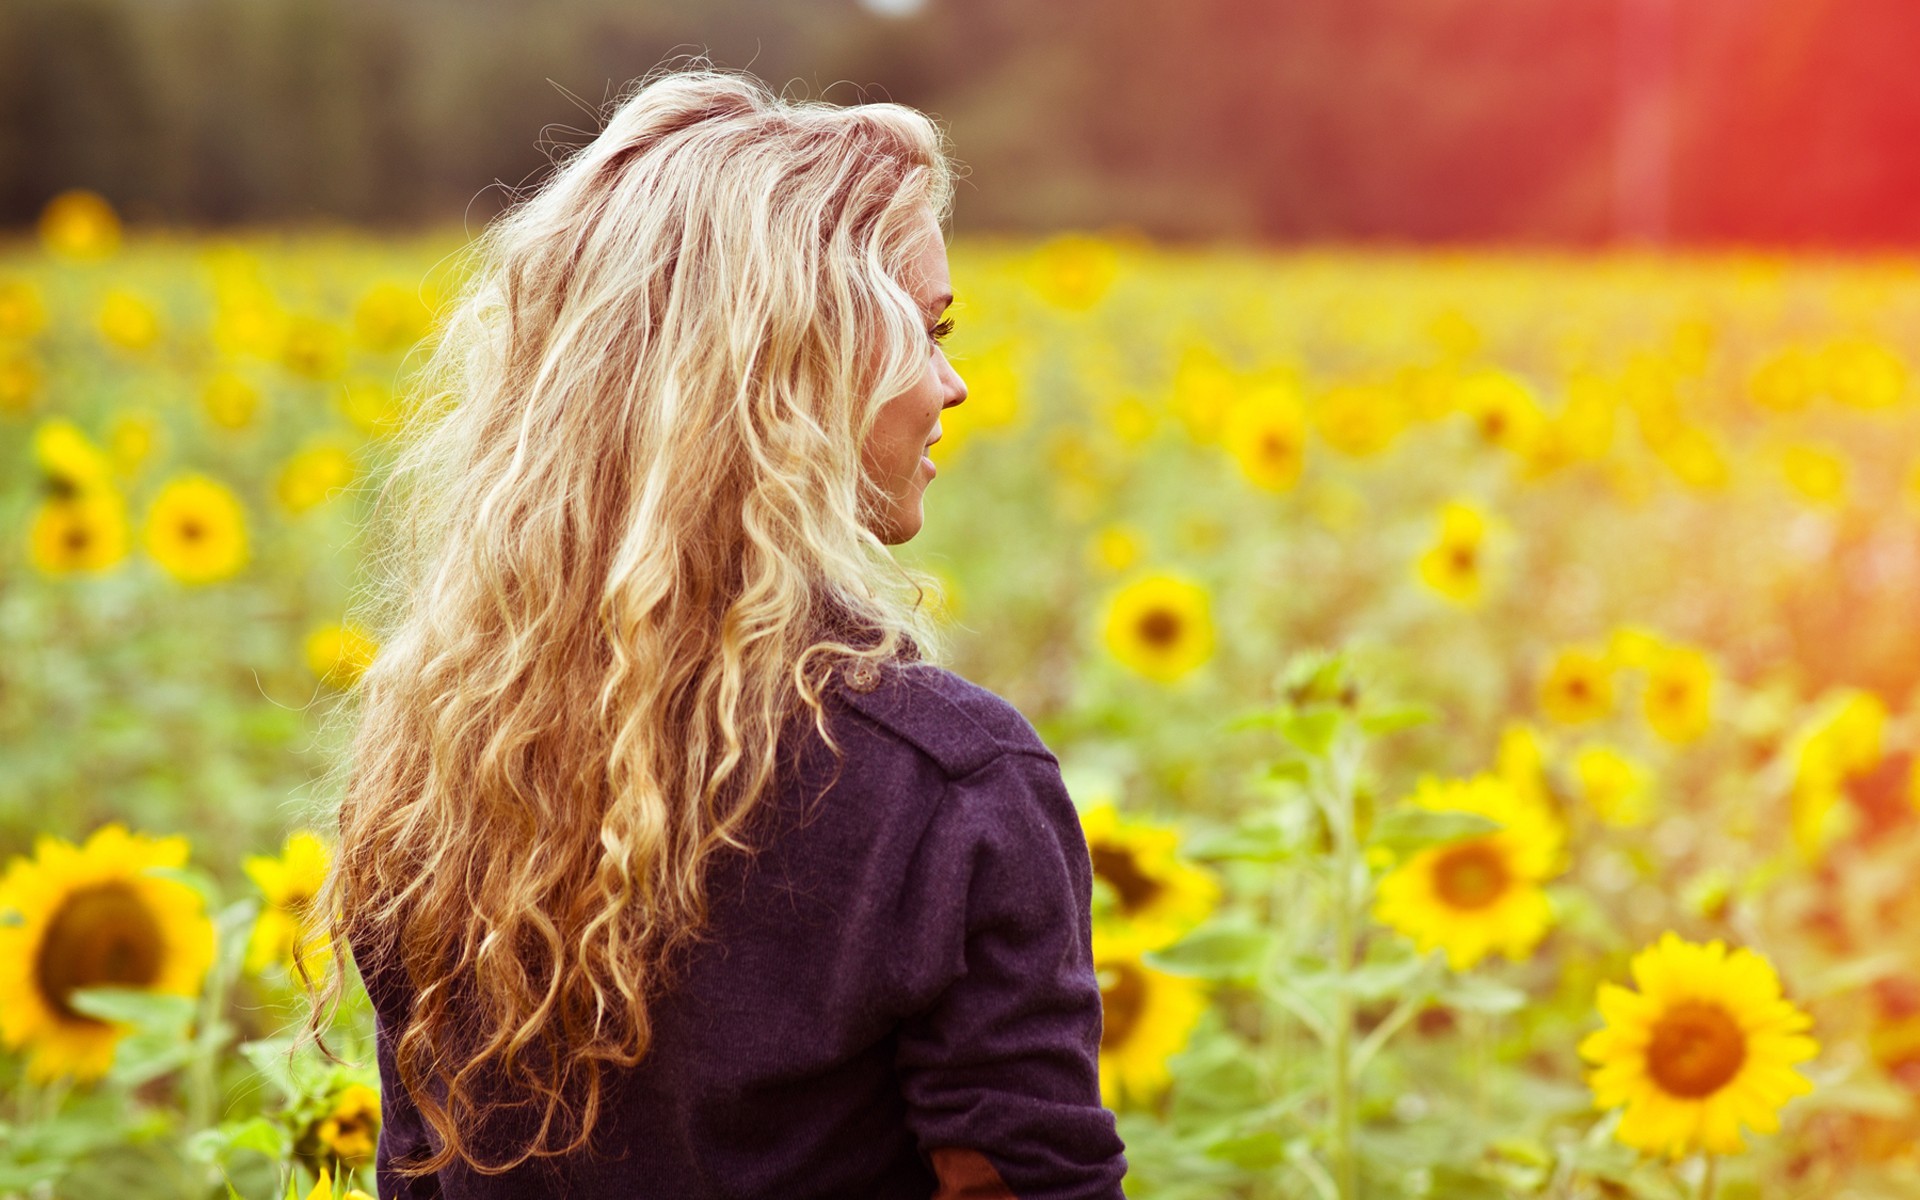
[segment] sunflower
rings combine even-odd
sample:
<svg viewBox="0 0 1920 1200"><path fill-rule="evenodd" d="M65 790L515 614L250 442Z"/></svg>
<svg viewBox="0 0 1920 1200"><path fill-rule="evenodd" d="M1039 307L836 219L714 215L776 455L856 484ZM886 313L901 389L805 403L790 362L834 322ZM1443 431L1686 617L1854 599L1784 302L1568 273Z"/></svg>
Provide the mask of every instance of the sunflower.
<svg viewBox="0 0 1920 1200"><path fill-rule="evenodd" d="M1842 338L1826 344L1818 353L1818 371L1826 393L1840 403L1863 409L1883 409L1899 403L1908 389L1908 367L1897 352L1883 344L1866 338Z"/></svg>
<svg viewBox="0 0 1920 1200"><path fill-rule="evenodd" d="M96 193L85 189L71 189L57 195L46 204L40 215L38 229L43 245L54 256L76 259L102 258L112 254L120 243L122 230L119 218L108 201Z"/></svg>
<svg viewBox="0 0 1920 1200"><path fill-rule="evenodd" d="M80 498L64 502L52 501L40 505L33 518L29 538L31 561L37 570L50 576L103 571L124 560L129 550L130 534L125 502L114 490L92 490Z"/></svg>
<svg viewBox="0 0 1920 1200"><path fill-rule="evenodd" d="M1476 813L1499 823L1500 828L1485 834L1446 842L1420 850L1381 881L1374 916L1383 923L1413 938L1422 955L1443 947L1453 970L1466 970L1496 949L1516 960L1531 952L1552 923L1553 910L1539 884L1558 871L1562 837L1549 817L1520 796L1510 783L1496 775L1485 775L1443 782L1423 777L1410 802L1425 809Z"/></svg>
<svg viewBox="0 0 1920 1200"><path fill-rule="evenodd" d="M1108 240L1083 234L1068 233L1054 237L1036 249L1029 260L1029 277L1035 292L1050 304L1069 311L1087 311L1105 296L1119 273L1119 250Z"/></svg>
<svg viewBox="0 0 1920 1200"><path fill-rule="evenodd" d="M1647 770L1633 760L1605 745L1591 744L1581 748L1574 756L1573 766L1582 797L1602 822L1612 826L1629 827L1644 824L1650 815L1650 790Z"/></svg>
<svg viewBox="0 0 1920 1200"><path fill-rule="evenodd" d="M330 686L343 690L351 688L378 654L378 644L356 625L335 623L319 627L308 637L305 648L308 665L315 675Z"/></svg>
<svg viewBox="0 0 1920 1200"><path fill-rule="evenodd" d="M209 420L222 428L233 430L246 429L254 423L261 403L261 392L245 378L232 372L219 372L208 378L201 394L202 407Z"/></svg>
<svg viewBox="0 0 1920 1200"><path fill-rule="evenodd" d="M244 511L236 495L224 485L205 475L187 474L166 484L149 510L144 539L149 554L176 579L191 584L213 582L236 574L248 559L248 546Z"/></svg>
<svg viewBox="0 0 1920 1200"><path fill-rule="evenodd" d="M284 465L277 480L276 496L286 509L296 514L305 512L325 502L352 484L356 475L356 467L351 453L340 445L316 444L297 452Z"/></svg>
<svg viewBox="0 0 1920 1200"><path fill-rule="evenodd" d="M1546 419L1531 389L1512 375L1496 370L1481 370L1462 378L1455 386L1455 407L1469 417L1481 438L1489 445L1501 448L1523 457L1531 453L1545 429Z"/></svg>
<svg viewBox="0 0 1920 1200"><path fill-rule="evenodd" d="M1669 742L1683 744L1696 740L1705 733L1711 721L1714 668L1709 658L1699 649L1683 646L1666 646L1653 656L1648 666L1642 705L1645 717L1655 733Z"/></svg>
<svg viewBox="0 0 1920 1200"><path fill-rule="evenodd" d="M0 339L28 340L36 336L46 327L46 309L38 289L32 282L22 279L0 279Z"/></svg>
<svg viewBox="0 0 1920 1200"><path fill-rule="evenodd" d="M1695 1149L1721 1155L1742 1150L1741 1123L1762 1134L1777 1130L1779 1108L1791 1097L1811 1090L1811 1083L1791 1068L1818 1053L1809 1017L1782 996L1779 978L1766 959L1744 947L1729 953L1721 940L1702 945L1685 942L1671 932L1633 958L1631 968L1639 992L1602 982L1596 1002L1606 1025L1582 1041L1578 1052L1594 1066L1589 1078L1598 1108L1626 1107L1615 1137L1631 1147L1678 1158Z"/></svg>
<svg viewBox="0 0 1920 1200"><path fill-rule="evenodd" d="M1104 628L1107 648L1123 665L1159 682L1168 683L1179 679L1210 660L1215 645L1208 592L1201 585L1167 573L1145 577L1120 590L1110 603Z"/></svg>
<svg viewBox="0 0 1920 1200"><path fill-rule="evenodd" d="M1258 487L1271 492L1283 492L1295 487L1303 470L1307 432L1305 411L1295 388L1285 383L1270 383L1253 390L1227 413L1221 442L1238 465L1242 475Z"/></svg>
<svg viewBox="0 0 1920 1200"><path fill-rule="evenodd" d="M1784 448L1781 457L1781 470L1786 483L1796 495L1813 506L1843 507L1847 501L1849 473L1847 458L1836 450L1808 444L1795 444Z"/></svg>
<svg viewBox="0 0 1920 1200"><path fill-rule="evenodd" d="M1603 719L1611 713L1615 701L1611 667L1604 656L1579 647L1571 647L1562 651L1554 660L1541 686L1541 704L1549 717L1562 724L1578 724Z"/></svg>
<svg viewBox="0 0 1920 1200"><path fill-rule="evenodd" d="M1177 858L1178 828L1125 819L1111 802L1088 807L1080 816L1096 879L1105 883L1113 892L1113 907L1098 914L1098 923L1116 953L1142 952L1165 947L1205 919L1218 903L1221 889L1210 873Z"/></svg>
<svg viewBox="0 0 1920 1200"><path fill-rule="evenodd" d="M288 319L283 327L279 355L280 364L295 374L314 380L328 380L337 377L346 361L346 340L343 331L333 323L311 315L294 315Z"/></svg>
<svg viewBox="0 0 1920 1200"><path fill-rule="evenodd" d="M427 334L431 316L416 291L390 282L376 285L363 295L355 307L354 316L355 335L361 345L376 353L390 353L405 349Z"/></svg>
<svg viewBox="0 0 1920 1200"><path fill-rule="evenodd" d="M148 301L127 289L117 288L107 291L97 315L98 329L104 339L119 349L137 353L151 348L160 338L161 330L158 314Z"/></svg>
<svg viewBox="0 0 1920 1200"><path fill-rule="evenodd" d="M1088 548L1088 557L1093 564L1105 572L1113 573L1124 572L1138 563L1143 553L1143 539L1137 530L1123 524L1112 524L1100 530Z"/></svg>
<svg viewBox="0 0 1920 1200"><path fill-rule="evenodd" d="M1409 419L1400 396L1385 386L1349 382L1332 388L1321 396L1313 412L1315 427L1327 444L1344 455L1359 458L1371 457L1387 450L1407 425Z"/></svg>
<svg viewBox="0 0 1920 1200"><path fill-rule="evenodd" d="M1417 561L1418 577L1441 596L1460 604L1476 603L1482 593L1484 569L1484 544L1488 524L1485 513L1469 503L1455 501L1445 504L1440 513L1440 528L1436 541Z"/></svg>
<svg viewBox="0 0 1920 1200"><path fill-rule="evenodd" d="M343 384L339 397L340 409L357 428L369 436L383 436L396 431L404 416L401 399L388 384L374 379L354 379Z"/></svg>
<svg viewBox="0 0 1920 1200"><path fill-rule="evenodd" d="M1206 988L1202 981L1157 970L1136 955L1117 951L1096 929L1092 956L1101 991L1103 1021L1098 1063L1103 1105L1114 1108L1150 1100L1170 1081L1167 1059L1184 1048L1207 1005Z"/></svg>
<svg viewBox="0 0 1920 1200"><path fill-rule="evenodd" d="M1818 714L1795 737L1791 751L1795 768L1789 801L1791 831L1797 847L1809 858L1816 858L1837 833L1832 818L1846 794L1847 781L1869 773L1882 762L1884 728L1888 718L1887 706L1876 694L1847 688L1827 700Z"/></svg>
<svg viewBox="0 0 1920 1200"><path fill-rule="evenodd" d="M42 474L42 486L48 499L56 502L76 500L90 493L112 491L114 465L109 455L93 443L79 427L67 419L55 417L41 422L34 431L34 453Z"/></svg>
<svg viewBox="0 0 1920 1200"><path fill-rule="evenodd" d="M250 856L243 861L243 869L263 894L266 903L257 918L247 947L246 969L259 974L275 963L294 966L297 940L305 936L317 943L298 947L309 975L315 975L328 949L310 919L309 907L325 880L330 856L326 843L310 832L300 831L288 836L280 857Z"/></svg>
<svg viewBox="0 0 1920 1200"><path fill-rule="evenodd" d="M16 857L0 881L0 1032L6 1046L28 1050L27 1075L41 1082L68 1075L87 1080L105 1073L124 1028L77 1012L69 1002L75 990L99 986L128 987L185 996L196 995L214 954L213 931L197 892L180 881L151 874L150 868L179 868L187 861L188 845L184 837L149 838L112 823L99 829L80 847L48 835L39 838L33 859Z"/></svg>
<svg viewBox="0 0 1920 1200"><path fill-rule="evenodd" d="M43 381L42 367L36 357L23 346L9 345L0 340L0 414L24 414L34 406Z"/></svg>
<svg viewBox="0 0 1920 1200"><path fill-rule="evenodd" d="M379 1091L364 1084L350 1084L334 1098L331 1110L317 1125L315 1132L321 1153L348 1166L358 1165L371 1159L376 1146L381 1114Z"/></svg>

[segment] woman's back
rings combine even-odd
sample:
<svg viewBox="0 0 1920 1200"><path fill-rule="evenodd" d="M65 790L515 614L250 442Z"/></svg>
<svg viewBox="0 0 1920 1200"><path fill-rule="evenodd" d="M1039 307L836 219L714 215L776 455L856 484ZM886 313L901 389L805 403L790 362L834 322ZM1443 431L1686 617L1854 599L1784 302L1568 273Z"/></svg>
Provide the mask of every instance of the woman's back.
<svg viewBox="0 0 1920 1200"><path fill-rule="evenodd" d="M380 1020L385 1121L379 1154L381 1196L642 1198L803 1197L1119 1197L1127 1162L1097 1082L1102 1000L1090 960L1090 858L1056 761L1017 710L995 695L933 664L899 660L840 668L826 692L830 731L846 752L841 768L816 735L796 739L749 839L761 852L721 856L710 878L711 935L691 950L680 985L650 1006L654 1043L641 1065L611 1075L590 1151L530 1162L504 1175L482 1176L458 1163L409 1184L392 1171L393 1160L425 1145L426 1130L394 1082L389 1034L404 1013L409 991L393 972L367 971ZM476 1141L505 1146L530 1134L503 1118Z"/></svg>

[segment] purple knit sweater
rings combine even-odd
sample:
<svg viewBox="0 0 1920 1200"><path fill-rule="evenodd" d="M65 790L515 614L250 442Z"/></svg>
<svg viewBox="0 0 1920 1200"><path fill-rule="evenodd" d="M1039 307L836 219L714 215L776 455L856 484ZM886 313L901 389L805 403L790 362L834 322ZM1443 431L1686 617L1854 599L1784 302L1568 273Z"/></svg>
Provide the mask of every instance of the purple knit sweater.
<svg viewBox="0 0 1920 1200"><path fill-rule="evenodd" d="M828 690L829 726L847 753L840 773L810 724L765 807L757 858L727 853L709 879L710 937L692 951L682 987L653 1004L653 1048L637 1068L616 1072L590 1150L488 1177L457 1166L407 1183L392 1163L434 1143L395 1075L390 1038L410 1003L403 972L363 968L376 1007L383 1116L377 1159L379 1197L671 1200L930 1200L1123 1200L1124 1147L1097 1085L1103 1011L1091 958L1090 855L1056 760L1021 714L1005 700L945 669L904 658L865 672L840 668ZM484 1156L502 1157L521 1134L509 1120L481 1135Z"/></svg>

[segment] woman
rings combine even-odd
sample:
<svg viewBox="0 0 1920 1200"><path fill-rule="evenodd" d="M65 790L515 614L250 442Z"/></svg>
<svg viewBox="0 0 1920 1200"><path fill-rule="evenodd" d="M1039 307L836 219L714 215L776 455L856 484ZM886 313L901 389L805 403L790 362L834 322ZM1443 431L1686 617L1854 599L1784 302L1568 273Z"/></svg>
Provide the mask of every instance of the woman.
<svg viewBox="0 0 1920 1200"><path fill-rule="evenodd" d="M896 104L787 103L754 80L702 65L653 77L621 101L603 132L481 236L475 272L442 330L383 502L381 656L361 680L339 814L339 852L321 904L335 944L349 944L374 1002L384 1121L376 1164L381 1197L1122 1197L1123 1146L1098 1091L1101 998L1091 962L1090 855L1055 759L1009 703L933 664L920 584L885 549L918 533L941 412L967 395L939 345L951 296L943 236L953 179L939 129Z"/></svg>

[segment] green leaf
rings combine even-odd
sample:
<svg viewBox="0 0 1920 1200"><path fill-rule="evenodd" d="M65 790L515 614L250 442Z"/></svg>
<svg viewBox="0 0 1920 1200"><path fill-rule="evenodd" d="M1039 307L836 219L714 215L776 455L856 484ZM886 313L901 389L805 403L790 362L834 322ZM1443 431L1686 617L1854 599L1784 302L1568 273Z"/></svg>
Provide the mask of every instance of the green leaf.
<svg viewBox="0 0 1920 1200"><path fill-rule="evenodd" d="M1443 1005L1463 1011L1497 1014L1511 1012L1526 1007L1527 994L1518 989L1477 976L1461 976L1440 992L1438 999Z"/></svg>
<svg viewBox="0 0 1920 1200"><path fill-rule="evenodd" d="M1285 714L1280 723L1280 733L1306 754L1321 757L1327 754L1344 718L1344 713L1332 708L1317 707Z"/></svg>
<svg viewBox="0 0 1920 1200"><path fill-rule="evenodd" d="M74 990L69 997L70 1004L81 1013L104 1020L124 1023L143 1029L183 1031L193 1018L197 1004L197 998L132 988L94 987Z"/></svg>
<svg viewBox="0 0 1920 1200"><path fill-rule="evenodd" d="M1307 846L1307 832L1300 822L1272 813L1261 813L1238 827L1193 834L1187 841L1183 851L1188 857L1205 860L1221 859L1273 863L1290 860L1299 855Z"/></svg>
<svg viewBox="0 0 1920 1200"><path fill-rule="evenodd" d="M1147 965L1173 973L1251 985L1258 979L1273 942L1273 932L1241 916L1229 915L1205 922L1171 945L1144 955Z"/></svg>
<svg viewBox="0 0 1920 1200"><path fill-rule="evenodd" d="M1245 1170L1254 1171L1270 1170L1286 1162L1288 1138L1271 1131L1256 1131L1250 1133L1236 1134L1217 1140L1205 1146L1204 1150L1207 1155L1230 1163Z"/></svg>
<svg viewBox="0 0 1920 1200"><path fill-rule="evenodd" d="M1392 809L1376 818L1368 843L1400 853L1410 853L1438 843L1485 835L1501 828L1499 823L1479 814L1447 810L1436 810L1407 806Z"/></svg>
<svg viewBox="0 0 1920 1200"><path fill-rule="evenodd" d="M1417 705L1408 705L1363 712L1359 718L1360 727L1368 734L1378 736L1421 725L1430 722L1434 716L1433 710Z"/></svg>

